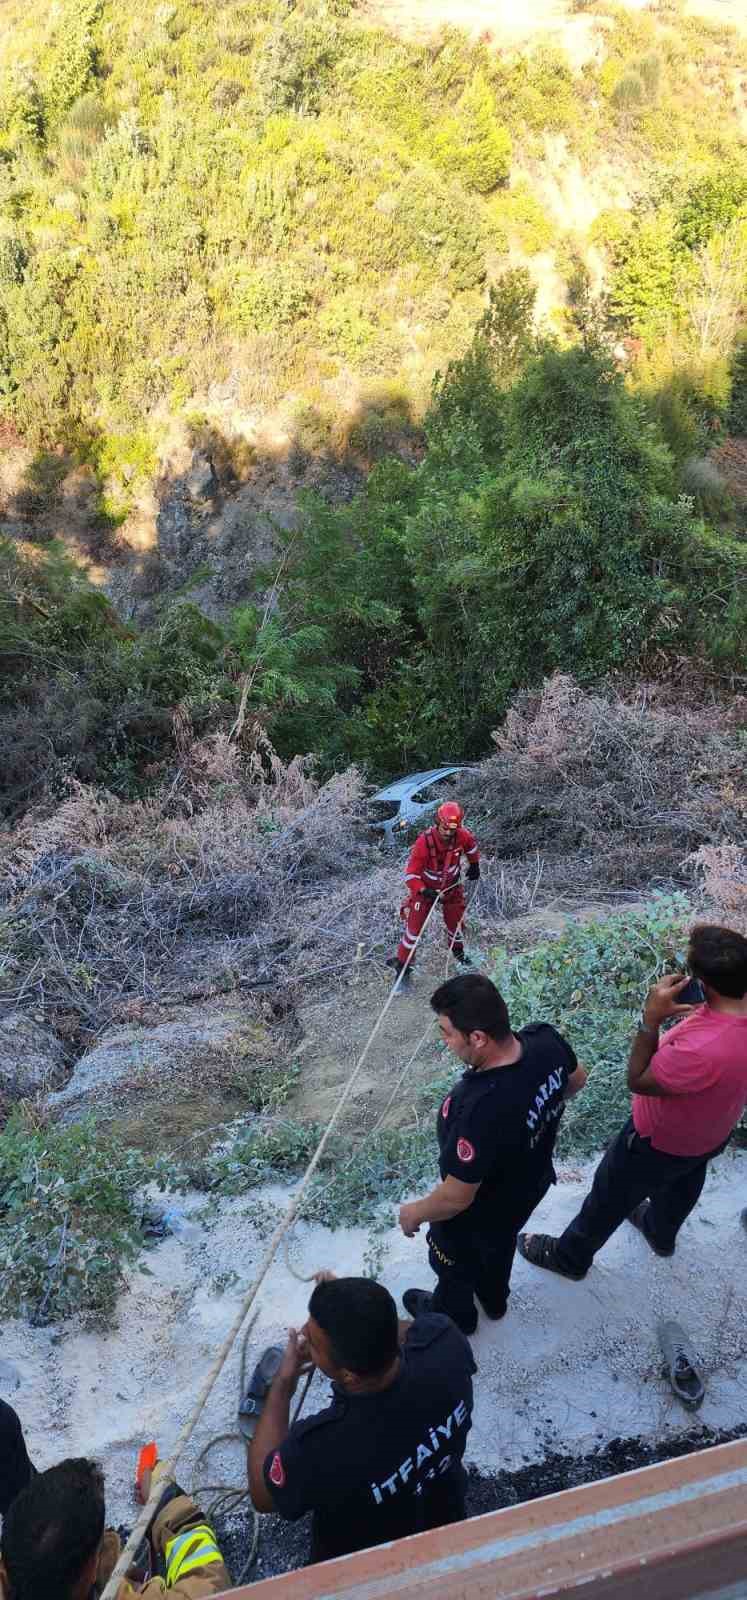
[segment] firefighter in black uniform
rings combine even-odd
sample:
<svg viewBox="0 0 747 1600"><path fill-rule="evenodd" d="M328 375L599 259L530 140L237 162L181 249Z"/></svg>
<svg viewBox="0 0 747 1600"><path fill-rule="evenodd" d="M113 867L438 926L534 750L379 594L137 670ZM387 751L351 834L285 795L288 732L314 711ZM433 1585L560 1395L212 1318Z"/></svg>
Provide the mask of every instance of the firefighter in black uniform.
<svg viewBox="0 0 747 1600"><path fill-rule="evenodd" d="M467 1071L441 1104L437 1121L441 1183L427 1196L400 1206L400 1226L408 1238L428 1223L429 1264L439 1280L434 1293L412 1288L402 1296L406 1308L414 1317L429 1311L446 1312L466 1335L477 1329L476 1296L488 1316L497 1320L505 1314L518 1233L555 1179L552 1155L565 1101L582 1089L587 1077L569 1044L549 1024L532 1024L513 1034L504 998L486 976L467 974L444 983L430 998L445 1045L466 1064Z"/></svg>
<svg viewBox="0 0 747 1600"><path fill-rule="evenodd" d="M399 1323L394 1299L384 1287L367 1278L340 1278L322 1272L309 1302L309 1318L300 1334L291 1329L283 1360L269 1391L249 1449L248 1474L254 1508L293 1520L312 1511L311 1562L326 1560L465 1518L462 1458L471 1423L474 1362L468 1343L445 1315L429 1314L407 1323ZM316 1415L288 1424L291 1401L299 1377L309 1361L333 1381L331 1403Z"/></svg>

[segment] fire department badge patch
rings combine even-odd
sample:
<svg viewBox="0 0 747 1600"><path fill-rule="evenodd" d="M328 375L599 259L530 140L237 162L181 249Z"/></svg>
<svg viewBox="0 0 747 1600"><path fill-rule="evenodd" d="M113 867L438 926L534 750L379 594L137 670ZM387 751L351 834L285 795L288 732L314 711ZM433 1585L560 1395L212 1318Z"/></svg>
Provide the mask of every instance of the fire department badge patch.
<svg viewBox="0 0 747 1600"><path fill-rule="evenodd" d="M460 1161L464 1163L470 1163L475 1157L476 1152L472 1144L464 1138L460 1138L457 1143L457 1156Z"/></svg>
<svg viewBox="0 0 747 1600"><path fill-rule="evenodd" d="M285 1485L286 1477L280 1454L276 1452L272 1461L269 1473L270 1480L275 1487L281 1488Z"/></svg>

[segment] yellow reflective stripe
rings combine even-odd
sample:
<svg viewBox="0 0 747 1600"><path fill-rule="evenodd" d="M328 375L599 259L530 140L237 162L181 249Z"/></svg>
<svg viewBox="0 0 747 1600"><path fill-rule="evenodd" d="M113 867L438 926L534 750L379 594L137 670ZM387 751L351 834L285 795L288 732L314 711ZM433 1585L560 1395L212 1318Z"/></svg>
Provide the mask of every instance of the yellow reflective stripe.
<svg viewBox="0 0 747 1600"><path fill-rule="evenodd" d="M179 1552L181 1548L191 1541L197 1536L206 1537L210 1539L214 1538L213 1529L206 1523L200 1524L198 1523L177 1534L166 1543L166 1551L167 1561Z"/></svg>
<svg viewBox="0 0 747 1600"><path fill-rule="evenodd" d="M166 1576L167 1586L171 1586L188 1571L197 1566L206 1565L221 1558L212 1530L209 1526L203 1524L191 1529L167 1542L166 1549L167 1572Z"/></svg>
<svg viewBox="0 0 747 1600"><path fill-rule="evenodd" d="M220 1558L220 1554L214 1541L201 1536L196 1540L192 1541L168 1562L167 1571L167 1584L171 1585L181 1577L190 1564L203 1564Z"/></svg>
<svg viewBox="0 0 747 1600"><path fill-rule="evenodd" d="M180 1560L176 1566L168 1569L166 1578L167 1588L171 1588L189 1574L195 1570L220 1561L222 1556L215 1545L211 1545L207 1548L203 1546L192 1553L188 1553Z"/></svg>
<svg viewBox="0 0 747 1600"><path fill-rule="evenodd" d="M186 1548L194 1545L195 1536L199 1539L209 1535L210 1531L206 1526L198 1524L181 1534L175 1535L173 1539L166 1543L166 1552L167 1566L171 1566L172 1562L178 1559L181 1554L185 1552Z"/></svg>
<svg viewBox="0 0 747 1600"><path fill-rule="evenodd" d="M178 1574L176 1574L172 1582L180 1581L192 1572L222 1559L220 1552L214 1544L209 1550L198 1553L193 1557L185 1559L180 1565Z"/></svg>

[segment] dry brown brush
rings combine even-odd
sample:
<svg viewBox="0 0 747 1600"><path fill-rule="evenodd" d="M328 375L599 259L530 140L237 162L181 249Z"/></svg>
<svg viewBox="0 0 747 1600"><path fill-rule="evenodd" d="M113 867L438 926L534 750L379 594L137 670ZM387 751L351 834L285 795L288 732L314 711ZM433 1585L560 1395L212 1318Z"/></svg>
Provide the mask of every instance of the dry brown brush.
<svg viewBox="0 0 747 1600"><path fill-rule="evenodd" d="M320 784L306 757L282 764L259 732L248 755L220 735L185 746L177 771L155 796L130 804L78 784L51 816L32 815L0 841L0 1008L32 1007L56 1024L75 1016L88 1039L111 1020L132 1016L132 1005L202 998L242 984L248 997L253 985L266 985L270 994L323 972L327 978L346 966L362 943L364 957L391 938L399 884L397 867L381 867L381 857L361 819L362 780L354 768Z"/></svg>
<svg viewBox="0 0 747 1600"><path fill-rule="evenodd" d="M492 890L497 891L502 876L508 898L515 885L537 901L642 892L692 884L699 876L693 853L743 841L747 833L747 765L744 738L729 707L696 709L660 703L656 691L645 686L626 699L614 691L586 693L573 679L560 673L546 681L540 693L521 693L494 737L497 752L462 784L464 801L485 848L497 858Z"/></svg>
<svg viewBox="0 0 747 1600"><path fill-rule="evenodd" d="M728 926L747 934L747 843L704 845L693 855L692 862L700 877L702 899L704 903L704 914Z"/></svg>

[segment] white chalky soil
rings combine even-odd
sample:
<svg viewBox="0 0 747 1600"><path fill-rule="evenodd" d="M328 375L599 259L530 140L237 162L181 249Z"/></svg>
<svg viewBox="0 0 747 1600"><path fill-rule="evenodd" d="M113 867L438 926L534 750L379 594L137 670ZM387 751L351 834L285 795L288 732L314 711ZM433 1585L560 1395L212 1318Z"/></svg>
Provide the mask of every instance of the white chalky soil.
<svg viewBox="0 0 747 1600"><path fill-rule="evenodd" d="M747 1421L747 1236L739 1225L739 1211L747 1202L747 1152L728 1151L712 1167L701 1202L685 1226L673 1261L658 1260L629 1225L618 1230L583 1283L573 1284L516 1260L509 1313L501 1324L482 1321L472 1343L478 1365L475 1416L466 1458L483 1471L514 1469L556 1451L581 1455L619 1436L663 1441L693 1422L662 1380L654 1330L657 1319L673 1315L683 1322L703 1357L707 1396L695 1419L714 1428L732 1429ZM116 1328L105 1334L30 1328L17 1320L2 1327L0 1388L22 1417L32 1458L41 1469L72 1453L98 1456L106 1470L110 1520L132 1523L132 1478L139 1445L154 1437L166 1456L239 1306L241 1287L217 1294L211 1280L232 1268L246 1287L265 1246L248 1220L256 1200L281 1209L287 1192L275 1186L240 1201L223 1201L216 1224L193 1226L187 1238L167 1240L142 1256L150 1274L137 1270L119 1302ZM301 1273L328 1266L340 1273L360 1273L369 1235L362 1229L327 1230L299 1224L292 1239L291 1258ZM280 1258L265 1285L251 1352L283 1339L287 1325L303 1323L310 1288L294 1279ZM212 1435L234 1429L239 1356L237 1347L203 1414L178 1474L190 1488L196 1456ZM423 1235L410 1242L394 1229L386 1234L382 1279L397 1297L410 1285L430 1286ZM557 1233L575 1212L587 1188L595 1162L568 1170L534 1215L536 1229ZM230 1445L214 1450L201 1483L242 1482L242 1450ZM322 1403L327 1386L317 1378L306 1409ZM200 1208L202 1196L186 1201L186 1211Z"/></svg>

